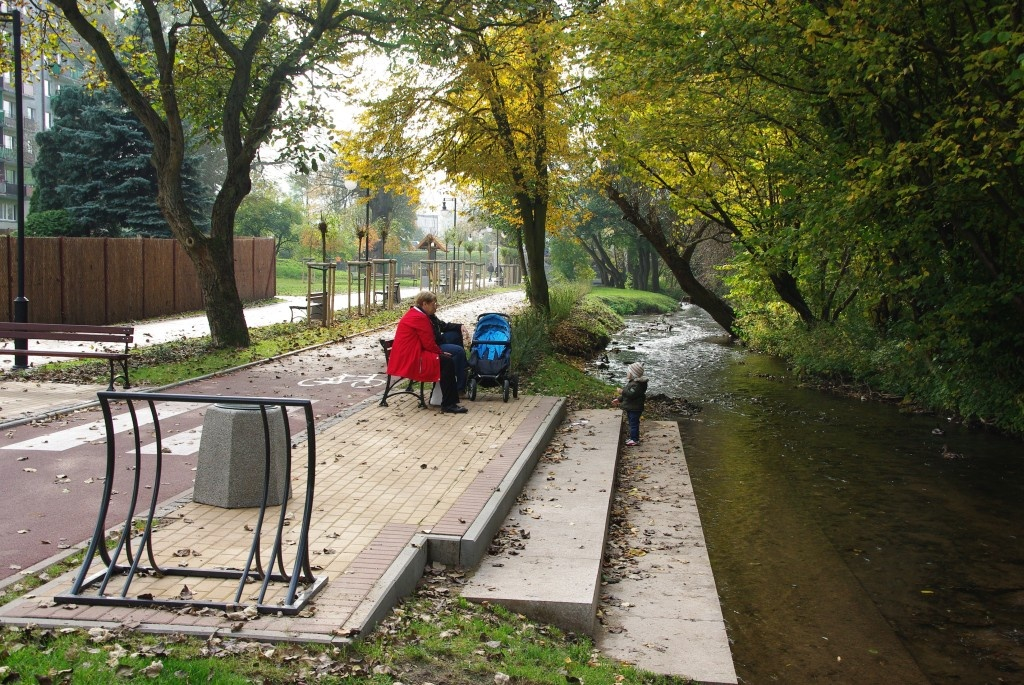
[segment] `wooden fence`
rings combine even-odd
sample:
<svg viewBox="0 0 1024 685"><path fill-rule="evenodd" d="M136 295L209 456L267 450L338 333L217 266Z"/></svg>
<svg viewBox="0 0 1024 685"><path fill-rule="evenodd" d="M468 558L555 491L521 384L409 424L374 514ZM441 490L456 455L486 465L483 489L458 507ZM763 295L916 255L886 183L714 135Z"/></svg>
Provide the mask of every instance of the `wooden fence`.
<svg viewBox="0 0 1024 685"><path fill-rule="evenodd" d="M101 325L126 322L204 309L200 288L193 264L177 241L169 239L139 238L56 238L26 237L25 242L25 295L29 302L29 322ZM250 301L273 297L276 293L276 265L273 238L235 238L234 263L237 286L241 300ZM0 235L0 315L7 321L13 320L13 301L17 294L17 237Z"/></svg>

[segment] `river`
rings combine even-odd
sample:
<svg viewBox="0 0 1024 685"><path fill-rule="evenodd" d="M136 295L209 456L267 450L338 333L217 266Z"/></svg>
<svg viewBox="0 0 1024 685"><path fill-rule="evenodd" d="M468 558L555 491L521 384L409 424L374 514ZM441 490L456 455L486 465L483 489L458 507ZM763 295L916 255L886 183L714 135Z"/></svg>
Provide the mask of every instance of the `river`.
<svg viewBox="0 0 1024 685"><path fill-rule="evenodd" d="M621 382L625 363L644 361L652 392L685 398L703 408L694 417L680 419L683 442L730 638L737 672L743 683L1024 683L1024 442L965 428L938 416L906 413L895 406L839 396L799 386L779 361L728 343L710 317L695 307L685 305L671 316L633 317L609 348L610 368L600 373Z"/></svg>

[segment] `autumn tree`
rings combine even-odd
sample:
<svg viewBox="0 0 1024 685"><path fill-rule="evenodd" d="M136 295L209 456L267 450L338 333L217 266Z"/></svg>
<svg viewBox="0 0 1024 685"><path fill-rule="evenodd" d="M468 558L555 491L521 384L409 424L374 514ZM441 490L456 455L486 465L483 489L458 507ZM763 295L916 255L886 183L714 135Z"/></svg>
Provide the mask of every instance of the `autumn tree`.
<svg viewBox="0 0 1024 685"><path fill-rule="evenodd" d="M969 415L995 416L1024 431L1024 375L1019 324L1024 298L1017 275L1024 270L1024 229L1019 156L1024 146L1024 80L1017 57L1024 42L1024 18L1017 3L980 1L901 3L774 3L718 1L669 5L651 0L629 0L611 5L588 34L590 121L603 153L624 180L670 194L673 209L688 221L701 218L724 231L737 251L730 265L730 301L738 305L747 332L764 325L856 341L850 358L871 358L893 389ZM864 373L864 364L849 360L851 372ZM785 302L791 316L781 316L778 302Z"/></svg>
<svg viewBox="0 0 1024 685"><path fill-rule="evenodd" d="M307 162L302 135L312 123L325 119L314 93L300 91L298 79L313 76L329 83L333 75L329 68L348 59L354 45L385 19L381 11L333 0L322 3L278 3L258 1L212 5L204 0L192 0L172 5L143 0L135 5L136 13L112 18L106 4L83 0L49 0L42 8L53 7L91 49L102 72L145 128L153 143L152 163L157 172L157 202L173 233L195 265L215 346L248 346L249 334L235 282L233 267L234 219L242 201L251 189L250 170L260 146L278 139ZM223 145L227 165L212 208L209 232L203 231L194 221L183 189L189 125ZM36 10L33 21L52 24L50 35L59 35L63 29L56 18Z"/></svg>
<svg viewBox="0 0 1024 685"><path fill-rule="evenodd" d="M557 195L556 161L567 152L567 131L563 113L563 78L566 20L563 10L552 0L537 2L511 2L481 6L468 3L447 4L445 15L423 24L416 33L416 40L392 62L388 94L372 101L363 119L365 148L379 150L405 164L441 168L450 179L460 179L479 188L490 213L504 216L515 228L515 242L525 266L529 299L535 308L548 309L548 288L544 259L549 210ZM413 65L405 62L412 55Z"/></svg>

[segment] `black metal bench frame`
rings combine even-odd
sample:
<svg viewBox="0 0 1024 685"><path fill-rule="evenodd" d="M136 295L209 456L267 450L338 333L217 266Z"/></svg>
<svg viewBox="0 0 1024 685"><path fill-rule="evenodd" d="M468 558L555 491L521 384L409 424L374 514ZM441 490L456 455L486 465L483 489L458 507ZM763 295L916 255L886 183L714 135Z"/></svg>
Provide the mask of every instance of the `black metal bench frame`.
<svg viewBox="0 0 1024 685"><path fill-rule="evenodd" d="M387 398L400 394L408 394L418 398L420 408L426 408L427 404L425 398L424 389L426 381L418 381L419 385L418 392L412 388L418 382L416 381L399 376L393 376L388 374L384 393L380 401L379 406L384 407L388 407ZM378 339L383 351L386 365L388 363L391 349L394 343L394 339ZM403 380L408 380L408 384L404 390L394 390Z"/></svg>
<svg viewBox="0 0 1024 685"><path fill-rule="evenodd" d="M103 493L95 529L78 574L70 590L54 597L55 603L139 607L208 607L225 611L248 605L253 583L260 583L255 595L255 607L261 613L297 614L327 584L327 577L313 575L308 547L315 481L315 436L312 403L309 399L292 399L111 392L98 392L106 430L107 459ZM262 416L265 447L262 502L252 526L252 538L246 560L236 568L194 568L159 563L153 551L154 513L159 502L163 461L162 432L156 405L171 402L204 403L222 405L258 405ZM284 529L290 522L288 505L292 466L291 453L289 448L276 528L269 525L274 540L265 559L261 544L269 494L271 462L270 420L283 420L285 444L291 445L291 434L286 407L301 407L305 415L307 451L307 480L297 543L293 545L284 543ZM157 597L130 592L133 579L148 575L177 576L239 580L233 601L203 600L199 598ZM108 511L117 476L124 473L124 463L118 468L118 457L124 460L125 446L117 441L118 435L134 443L133 485L128 510L113 550L106 549L105 538ZM152 484L142 483L143 463L138 406L151 415L156 440ZM115 432L112 404L126 404L132 427L131 433ZM272 582L287 586L282 603L267 603L267 594ZM285 553L287 547L295 555L291 574L286 570ZM148 511L140 512L140 497L150 488ZM136 516L144 518L144 524L136 534ZM90 570L95 563L99 570L90 575Z"/></svg>
<svg viewBox="0 0 1024 685"><path fill-rule="evenodd" d="M49 350L40 348L24 349L5 347L0 349L0 354L11 355L16 357L24 355L95 359L106 359L109 364L110 380L107 391L113 391L115 381L118 377L123 378L125 390L130 388L128 372L129 348L134 336L134 326L109 326L68 324L0 322L0 338L27 341L31 339L44 340L89 342L112 345L124 345L123 351L96 350ZM120 366L121 374L115 373L115 362Z"/></svg>

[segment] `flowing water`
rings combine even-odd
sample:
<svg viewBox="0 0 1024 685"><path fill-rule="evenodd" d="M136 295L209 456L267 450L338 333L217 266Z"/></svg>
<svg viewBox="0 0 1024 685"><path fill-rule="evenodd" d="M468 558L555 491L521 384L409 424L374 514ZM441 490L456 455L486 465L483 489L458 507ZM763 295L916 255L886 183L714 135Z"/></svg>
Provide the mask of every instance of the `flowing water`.
<svg viewBox="0 0 1024 685"><path fill-rule="evenodd" d="M650 381L649 392L685 398L703 408L695 417L680 420L683 441L738 672L744 683L1024 683L1024 442L958 426L940 417L902 413L897 407L801 388L778 361L729 344L702 310L686 305L668 317L634 317L609 348L610 367L600 373L621 383L625 363L644 361Z"/></svg>

